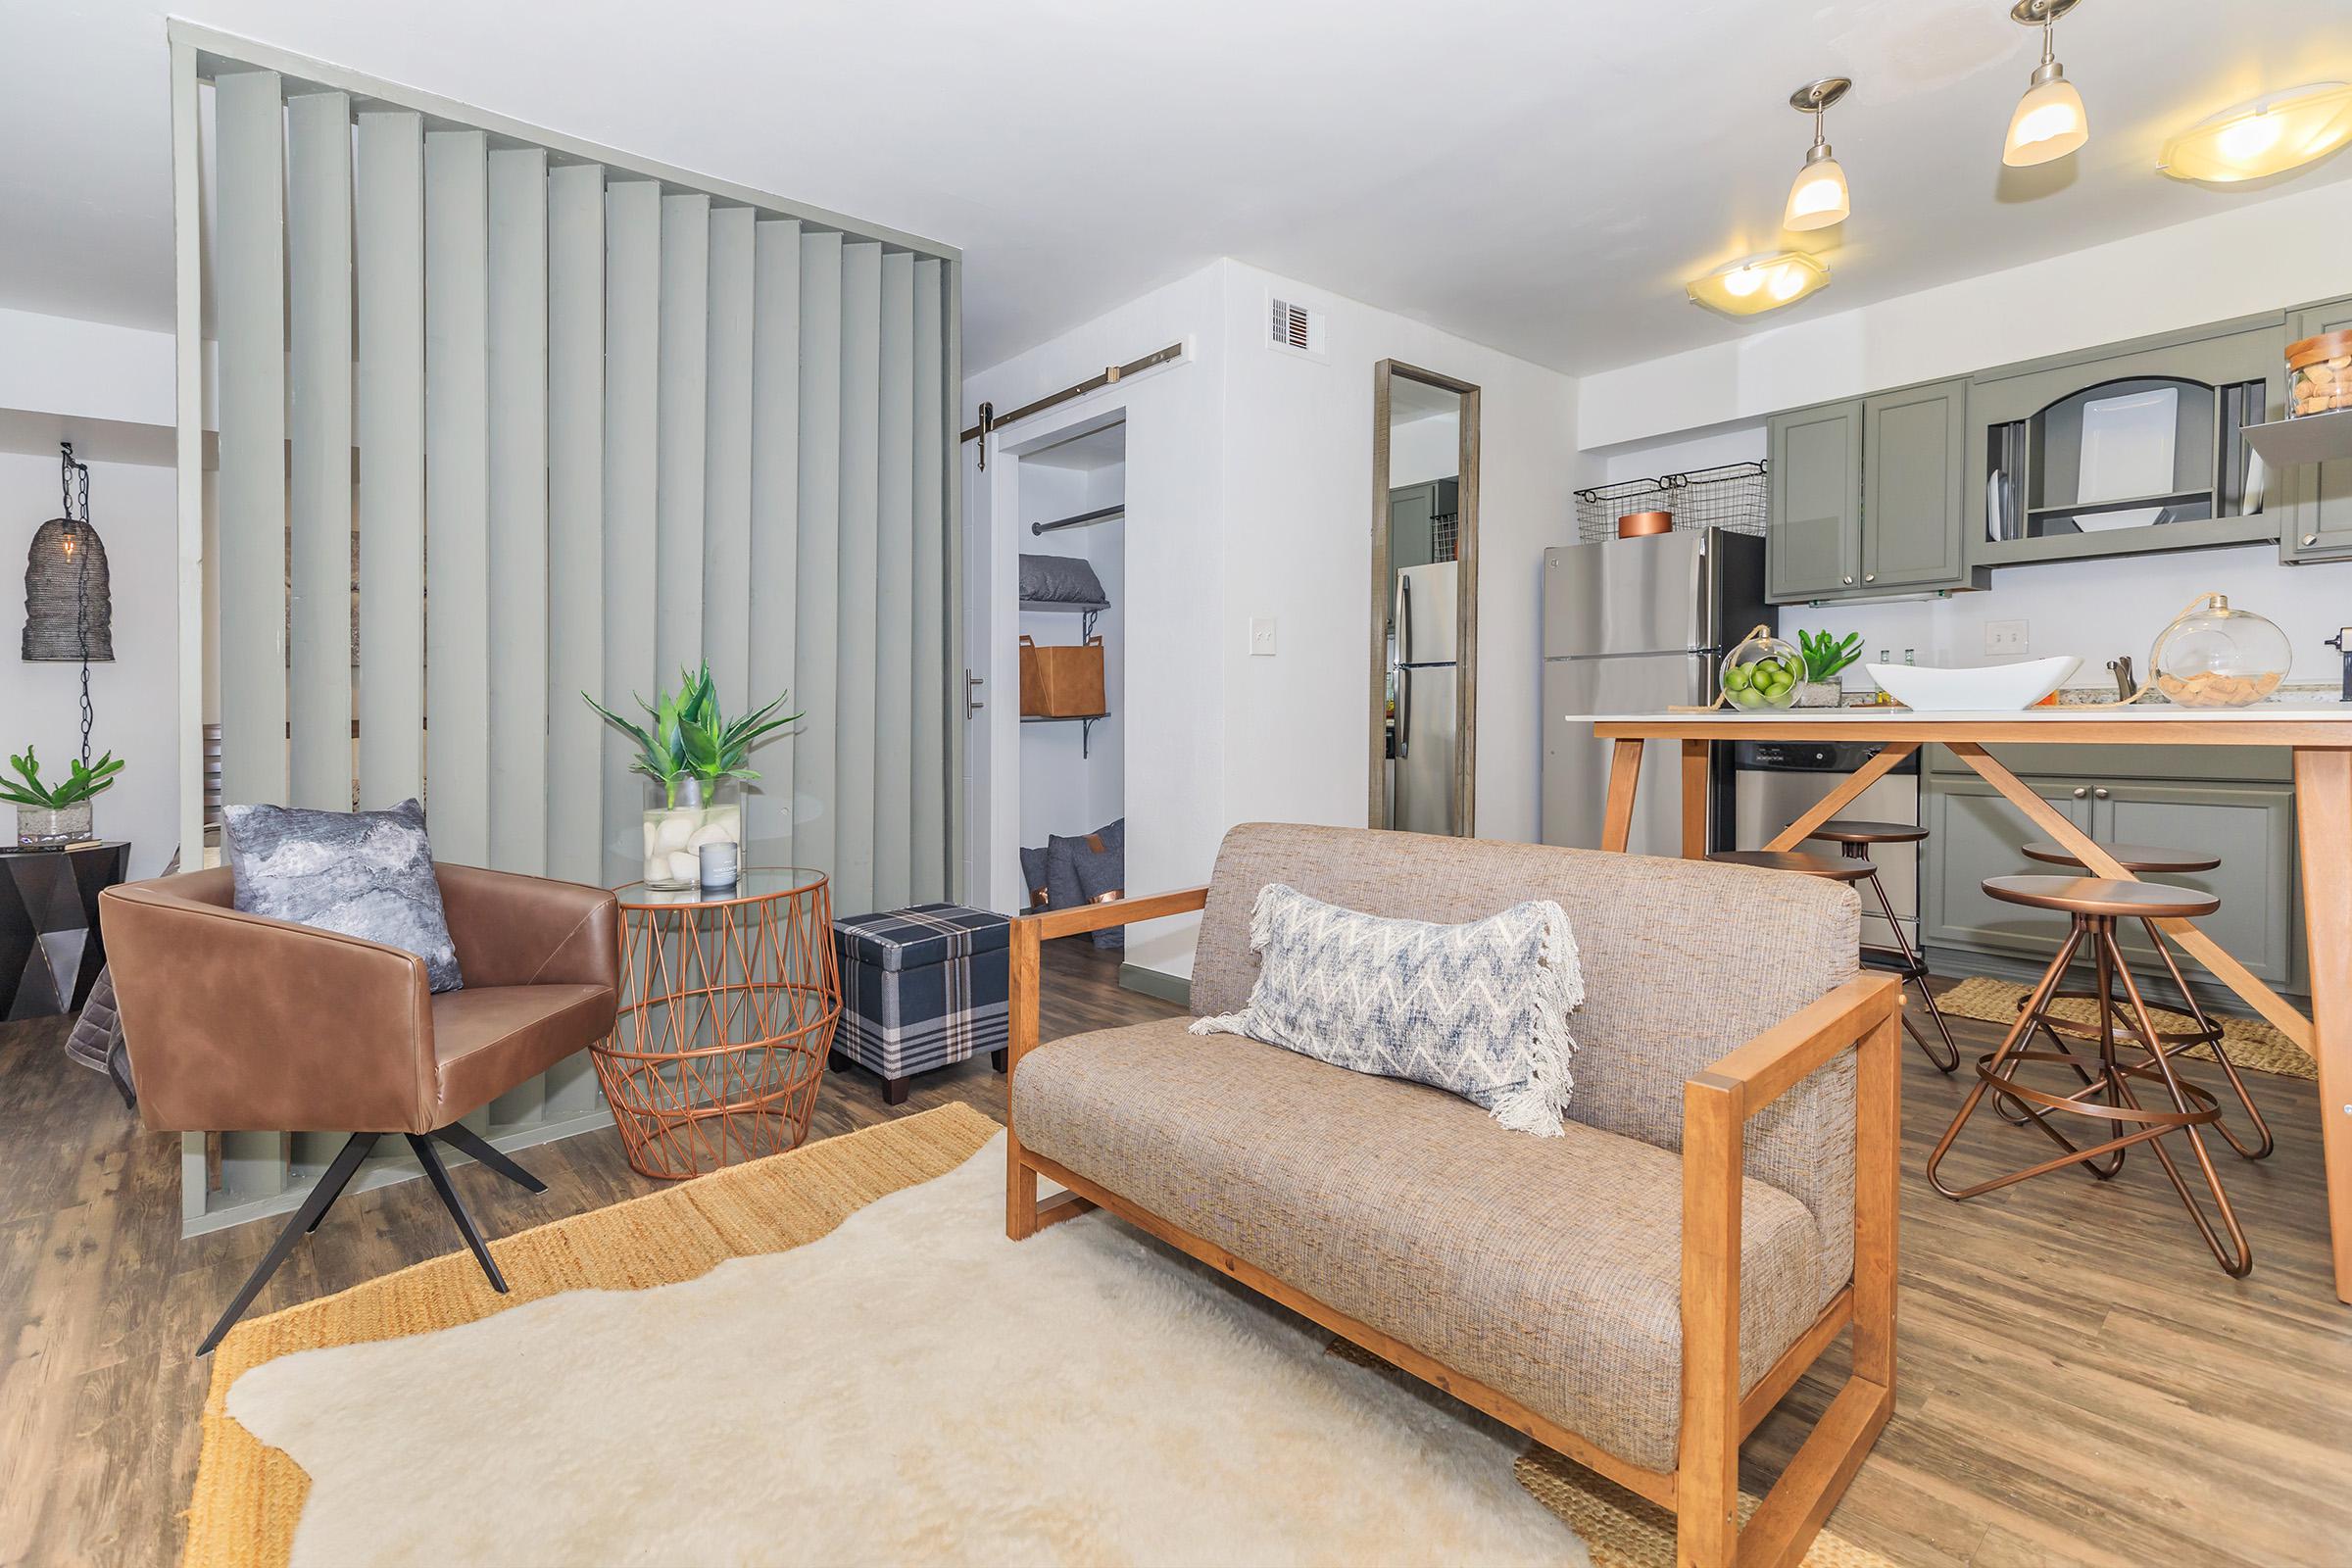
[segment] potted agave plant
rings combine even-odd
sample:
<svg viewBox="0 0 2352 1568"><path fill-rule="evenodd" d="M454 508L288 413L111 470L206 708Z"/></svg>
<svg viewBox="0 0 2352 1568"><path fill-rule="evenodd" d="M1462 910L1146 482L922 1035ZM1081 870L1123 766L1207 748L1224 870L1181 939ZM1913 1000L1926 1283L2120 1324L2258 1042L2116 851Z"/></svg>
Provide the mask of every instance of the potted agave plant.
<svg viewBox="0 0 2352 1568"><path fill-rule="evenodd" d="M1804 665L1804 678L1798 689L1795 706L1803 708L1834 708L1841 705L1843 696L1838 674L1859 658L1861 650L1860 634L1850 634L1841 641L1835 640L1829 631L1799 631L1798 640Z"/></svg>
<svg viewBox="0 0 2352 1568"><path fill-rule="evenodd" d="M728 720L721 710L708 662L698 670L681 669L678 691L658 693L655 703L635 698L652 723L640 724L582 695L599 713L635 743L638 752L630 766L650 779L643 827L644 880L651 889L679 890L698 885L700 849L709 843L742 844L741 808L736 786L760 776L746 765L751 748L772 732L799 720L801 713L779 714L784 696L749 714Z"/></svg>
<svg viewBox="0 0 2352 1568"><path fill-rule="evenodd" d="M24 754L8 759L17 777L0 776L0 797L16 805L19 845L55 845L90 840L93 835L91 798L110 787L125 763L106 753L94 763L73 760L68 776L53 785L43 785L34 747L28 745Z"/></svg>

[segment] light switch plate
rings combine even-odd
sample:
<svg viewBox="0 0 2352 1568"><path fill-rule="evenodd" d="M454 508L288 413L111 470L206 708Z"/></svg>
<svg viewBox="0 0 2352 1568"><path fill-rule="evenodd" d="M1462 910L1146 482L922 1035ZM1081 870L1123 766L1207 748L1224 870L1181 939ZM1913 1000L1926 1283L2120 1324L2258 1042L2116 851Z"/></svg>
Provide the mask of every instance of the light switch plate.
<svg viewBox="0 0 2352 1568"><path fill-rule="evenodd" d="M1276 620L1272 617L1252 617L1250 623L1250 652L1252 657L1274 657L1276 653Z"/></svg>
<svg viewBox="0 0 2352 1568"><path fill-rule="evenodd" d="M1986 621L1984 628L1984 651L1986 655L2005 657L2026 657L2030 652L2030 624L2024 619Z"/></svg>

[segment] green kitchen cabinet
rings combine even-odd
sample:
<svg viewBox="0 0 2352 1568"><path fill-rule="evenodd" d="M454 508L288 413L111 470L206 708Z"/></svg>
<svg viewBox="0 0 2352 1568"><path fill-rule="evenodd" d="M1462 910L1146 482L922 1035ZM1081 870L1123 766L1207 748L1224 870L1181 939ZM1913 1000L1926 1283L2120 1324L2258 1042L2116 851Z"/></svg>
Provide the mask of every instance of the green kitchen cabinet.
<svg viewBox="0 0 2352 1568"><path fill-rule="evenodd" d="M1430 564L1436 560L1434 519L1437 514L1438 482L1427 481L1392 489L1390 501L1390 549L1392 568L1398 569Z"/></svg>
<svg viewBox="0 0 2352 1568"><path fill-rule="evenodd" d="M2026 776L2021 781L2098 842L2150 844L2211 851L2222 862L2213 871L2156 879L2214 893L2222 906L2197 924L2259 977L2287 991L2304 985L2291 784L2270 782L2166 782L2094 776ZM1921 917L1923 940L1933 949L2046 962L2068 928L2065 917L1994 901L1981 887L1988 876L2066 871L2025 859L2018 847L2042 835L1982 780L1933 776L1923 802L1923 822L1932 831L1923 859ZM2117 938L2143 980L2163 976L2141 927L2127 921Z"/></svg>
<svg viewBox="0 0 2352 1568"><path fill-rule="evenodd" d="M1966 562L1964 469L1967 433L1968 385L1965 380L1949 380L1874 396L1864 400L1862 429L1863 496L1860 515L1862 585L1866 594L1987 586L1985 571L1972 572Z"/></svg>
<svg viewBox="0 0 2352 1568"><path fill-rule="evenodd" d="M1953 379L1772 416L1769 422L1768 598L1776 604L1864 599L1984 586L1984 575L1968 567L1963 533L1967 382Z"/></svg>
<svg viewBox="0 0 2352 1568"><path fill-rule="evenodd" d="M1863 403L1852 400L1773 416L1768 421L1769 481L1768 486L1767 597L1775 604L1846 597L1858 591L1863 570L1861 531Z"/></svg>
<svg viewBox="0 0 2352 1568"><path fill-rule="evenodd" d="M2340 459L2323 464L2299 466L2278 476L2284 515L2281 537L2281 555L2290 564L2352 558L2352 459ZM2307 309L2290 318L2288 332L2291 342L2328 332L2352 330L2352 298Z"/></svg>

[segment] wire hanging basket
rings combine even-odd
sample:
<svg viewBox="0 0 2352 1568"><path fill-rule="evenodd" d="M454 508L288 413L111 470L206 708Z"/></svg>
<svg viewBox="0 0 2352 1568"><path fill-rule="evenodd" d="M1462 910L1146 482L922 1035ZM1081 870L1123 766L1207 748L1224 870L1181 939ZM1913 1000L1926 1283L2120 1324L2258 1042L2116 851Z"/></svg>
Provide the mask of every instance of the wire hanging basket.
<svg viewBox="0 0 2352 1568"><path fill-rule="evenodd" d="M1761 460L1620 482L1575 492L1578 539L1587 543L1618 538L1617 521L1624 514L1644 512L1668 512L1676 531L1713 527L1759 536L1766 532L1768 465Z"/></svg>

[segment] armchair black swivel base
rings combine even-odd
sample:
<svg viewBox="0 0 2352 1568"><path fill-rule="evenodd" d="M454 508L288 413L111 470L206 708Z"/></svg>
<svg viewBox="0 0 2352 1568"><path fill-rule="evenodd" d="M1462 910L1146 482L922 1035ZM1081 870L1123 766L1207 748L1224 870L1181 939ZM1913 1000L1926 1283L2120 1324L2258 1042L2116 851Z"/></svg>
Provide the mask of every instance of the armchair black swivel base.
<svg viewBox="0 0 2352 1568"><path fill-rule="evenodd" d="M202 1343L197 1354L210 1354L248 1308L303 1236L315 1232L380 1138L391 1135L369 1132L351 1136ZM405 1135L429 1180L493 1288L504 1295L509 1289L473 1220L457 1194L432 1141L447 1143L502 1176L535 1193L547 1190L543 1183L469 1128L453 1123L425 1135Z"/></svg>

